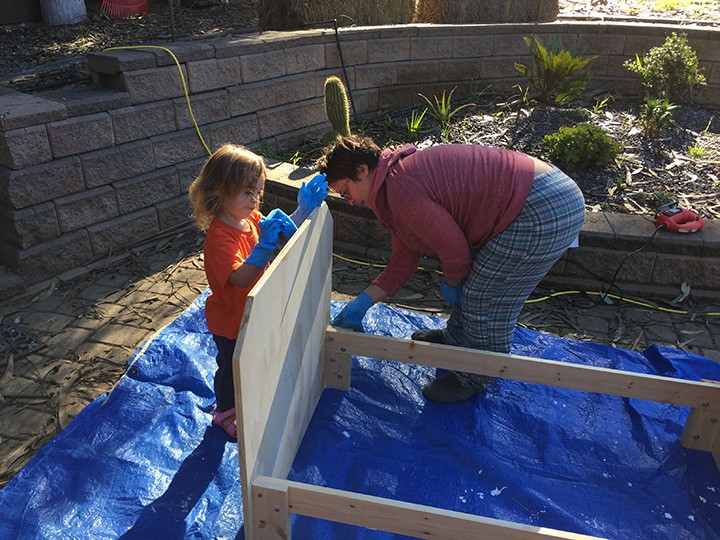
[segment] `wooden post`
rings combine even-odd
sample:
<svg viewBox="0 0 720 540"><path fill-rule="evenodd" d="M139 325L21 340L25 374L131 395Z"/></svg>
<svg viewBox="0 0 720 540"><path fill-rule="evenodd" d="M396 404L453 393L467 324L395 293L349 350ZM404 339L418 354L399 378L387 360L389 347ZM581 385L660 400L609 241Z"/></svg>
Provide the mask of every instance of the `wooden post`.
<svg viewBox="0 0 720 540"><path fill-rule="evenodd" d="M290 540L291 531L290 514L288 508L288 485L276 484L265 477L256 479L252 485L252 493L254 508L253 518L254 522L250 524L246 523L244 527L253 529L253 539L258 540Z"/></svg>

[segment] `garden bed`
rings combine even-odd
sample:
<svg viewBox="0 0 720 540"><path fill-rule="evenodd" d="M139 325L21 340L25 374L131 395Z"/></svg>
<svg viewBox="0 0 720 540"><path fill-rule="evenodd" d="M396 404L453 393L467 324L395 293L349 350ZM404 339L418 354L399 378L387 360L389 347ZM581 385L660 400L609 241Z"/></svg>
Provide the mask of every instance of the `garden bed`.
<svg viewBox="0 0 720 540"><path fill-rule="evenodd" d="M621 146L621 152L609 166L578 171L568 171L582 189L589 209L635 214L653 214L659 205L676 200L681 207L696 211L706 218L720 219L720 111L689 105L679 107L675 112L675 120L666 127L659 138L653 140L643 135L637 101L632 98L614 98L597 93L567 107L536 106L527 108L520 99L484 94L473 98L474 107L464 109L465 117L455 116L449 129L444 134L439 123L427 114L415 137L409 136L407 124L414 110L422 111L423 105L380 112L351 126L354 132L369 135L381 146L394 148L410 142L422 147L447 143L466 143L505 147L548 160L548 152L543 142L544 136L555 132L562 126L572 126L586 122L600 126ZM282 155L282 159L308 167L313 167L313 158L319 155L328 137L307 139L297 150L295 155ZM453 108L464 104L458 98Z"/></svg>

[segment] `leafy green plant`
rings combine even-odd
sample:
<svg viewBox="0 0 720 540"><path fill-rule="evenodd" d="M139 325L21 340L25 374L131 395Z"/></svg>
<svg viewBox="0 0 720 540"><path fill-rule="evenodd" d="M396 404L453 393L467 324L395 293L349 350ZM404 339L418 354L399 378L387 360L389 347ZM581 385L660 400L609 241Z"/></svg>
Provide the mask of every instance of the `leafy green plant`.
<svg viewBox="0 0 720 540"><path fill-rule="evenodd" d="M700 141L701 138L706 135L714 118L714 114L708 122L704 130L699 134L698 139L699 142L696 144L688 147L688 151L691 158L696 159L704 158L707 152L707 148Z"/></svg>
<svg viewBox="0 0 720 540"><path fill-rule="evenodd" d="M532 56L532 61L530 66L518 63L514 64L516 70L526 77L530 89L537 100L542 103L547 104L551 103L564 104L576 98L584 91L591 76L587 65L598 57L582 57L577 50L571 51L563 49L561 41L555 37L551 39L547 47L535 36L523 38Z"/></svg>
<svg viewBox="0 0 720 540"><path fill-rule="evenodd" d="M422 94L418 94L429 104L428 110L431 116L437 120L440 124L442 132L448 132L452 117L464 109L476 106L472 103L464 104L457 107L453 108L452 103L452 96L456 88L454 88L447 95L444 89L441 97L434 95L432 101Z"/></svg>
<svg viewBox="0 0 720 540"><path fill-rule="evenodd" d="M661 97L678 102L692 102L697 89L707 84L706 80L700 71L696 52L689 46L686 34L677 35L674 31L665 41L663 45L652 48L641 58L637 53L634 60L628 60L623 64L626 68L640 76L640 81L646 95Z"/></svg>
<svg viewBox="0 0 720 540"><path fill-rule="evenodd" d="M544 144L551 160L562 168L569 171L604 166L614 159L620 153L621 148L601 127L588 123L584 123L573 127L561 127L557 132L544 136Z"/></svg>
<svg viewBox="0 0 720 540"><path fill-rule="evenodd" d="M405 119L407 131L410 138L415 138L423 122L426 112L427 114L428 109L424 108L421 113L418 109L412 110L410 118Z"/></svg>
<svg viewBox="0 0 720 540"><path fill-rule="evenodd" d="M652 192L649 196L647 201L653 208L657 208L661 206L675 201L676 199L669 192L662 190L658 190Z"/></svg>
<svg viewBox="0 0 720 540"><path fill-rule="evenodd" d="M674 112L677 106L670 103L667 99L651 97L647 96L644 100L640 108L640 123L643 135L648 138L654 139L659 138L664 130L674 119Z"/></svg>
<svg viewBox="0 0 720 540"><path fill-rule="evenodd" d="M596 100L591 110L596 114L603 114L607 108L610 101L614 98L611 96L607 96L603 98Z"/></svg>
<svg viewBox="0 0 720 540"><path fill-rule="evenodd" d="M703 145L697 144L699 145L693 145L688 147L688 151L689 155L692 159L702 159L706 154L706 149Z"/></svg>

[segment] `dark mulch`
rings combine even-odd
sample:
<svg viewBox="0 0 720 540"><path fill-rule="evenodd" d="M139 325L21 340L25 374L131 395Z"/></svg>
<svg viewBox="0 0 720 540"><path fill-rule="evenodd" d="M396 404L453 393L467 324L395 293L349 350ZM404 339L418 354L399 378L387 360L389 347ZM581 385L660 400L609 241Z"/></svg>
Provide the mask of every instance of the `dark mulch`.
<svg viewBox="0 0 720 540"><path fill-rule="evenodd" d="M518 101L501 96L476 96L475 107L462 111L468 113L465 117L455 116L448 134L443 136L438 123L427 115L417 137L409 137L406 122L411 116L414 107L384 111L351 126L355 132L367 134L383 147L397 147L410 141L420 147L445 143L470 143L505 147L549 159L542 138L564 126L574 126L581 122L588 122L602 127L623 149L620 155L606 167L574 171L568 171L584 192L589 210L652 215L660 204L677 201L681 207L691 209L708 218L720 218L720 111L689 105L679 107L675 119L657 139L647 139L642 133L636 98L612 99L602 107L597 103L608 96L597 92L595 97L578 101L567 107L536 106L527 108ZM312 167L314 158L321 153L328 136L309 139L298 149L294 148L277 157L290 161L294 155L298 165ZM702 157L690 157L690 147L702 148ZM422 110L424 106L418 105L414 110ZM459 99L453 108L461 104Z"/></svg>

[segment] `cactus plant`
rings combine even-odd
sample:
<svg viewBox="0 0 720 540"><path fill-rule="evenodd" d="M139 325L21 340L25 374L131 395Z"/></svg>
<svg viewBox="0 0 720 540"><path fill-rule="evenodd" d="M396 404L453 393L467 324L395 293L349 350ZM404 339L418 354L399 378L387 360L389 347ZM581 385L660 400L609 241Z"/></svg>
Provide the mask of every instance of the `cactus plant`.
<svg viewBox="0 0 720 540"><path fill-rule="evenodd" d="M350 136L350 130L349 122L350 118L348 96L342 81L337 76L331 76L326 79L324 86L324 99L326 112L333 129L337 133L344 136Z"/></svg>

